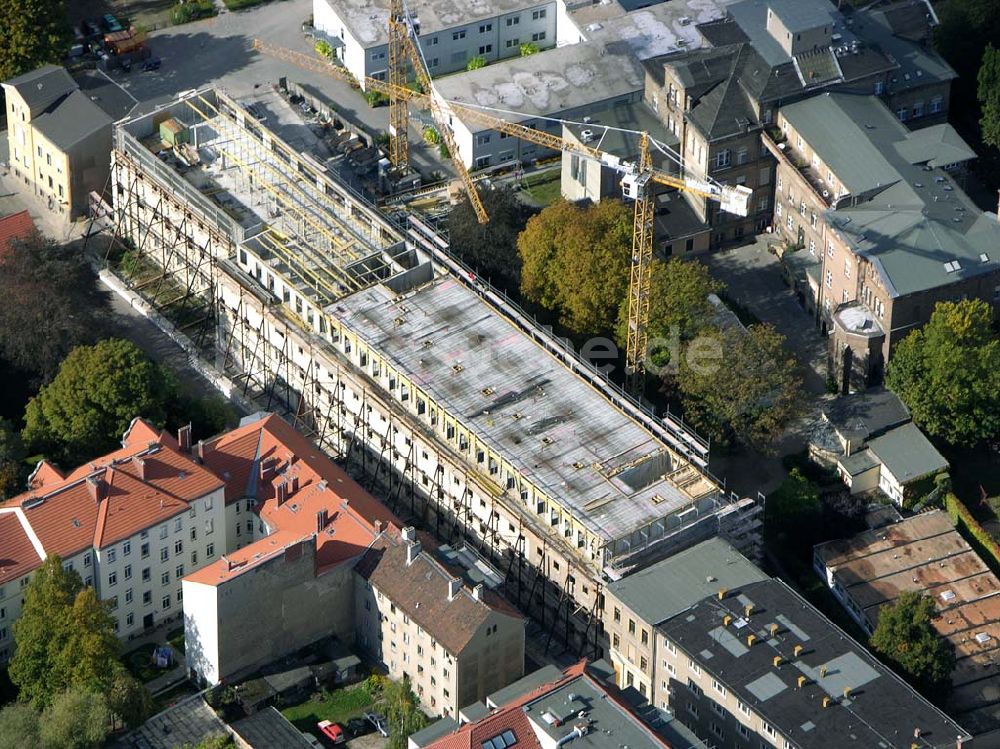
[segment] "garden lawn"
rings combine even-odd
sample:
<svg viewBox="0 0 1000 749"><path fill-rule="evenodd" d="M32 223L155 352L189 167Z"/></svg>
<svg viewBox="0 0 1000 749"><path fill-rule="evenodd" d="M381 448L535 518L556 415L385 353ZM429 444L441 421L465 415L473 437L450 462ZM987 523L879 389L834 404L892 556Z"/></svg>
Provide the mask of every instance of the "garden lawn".
<svg viewBox="0 0 1000 749"><path fill-rule="evenodd" d="M298 705L287 707L281 710L282 714L301 731L314 731L318 722L324 720L341 723L358 716L372 707L374 701L362 684L318 693L311 699Z"/></svg>
<svg viewBox="0 0 1000 749"><path fill-rule="evenodd" d="M167 641L179 654L183 655L185 652L185 647L184 628L177 628L167 633Z"/></svg>
<svg viewBox="0 0 1000 749"><path fill-rule="evenodd" d="M151 656L156 647L153 643L147 643L123 655L122 660L129 671L137 678L145 684L165 672L154 665L151 660Z"/></svg>
<svg viewBox="0 0 1000 749"><path fill-rule="evenodd" d="M526 176L524 180L524 190L533 200L542 205L547 205L559 199L561 195L561 170L557 168L536 173Z"/></svg>

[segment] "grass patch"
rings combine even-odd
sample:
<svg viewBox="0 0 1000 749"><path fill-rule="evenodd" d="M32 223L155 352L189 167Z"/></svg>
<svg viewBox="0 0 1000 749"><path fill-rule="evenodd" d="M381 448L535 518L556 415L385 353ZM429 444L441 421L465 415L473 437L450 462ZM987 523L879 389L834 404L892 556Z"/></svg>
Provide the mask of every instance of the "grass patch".
<svg viewBox="0 0 1000 749"><path fill-rule="evenodd" d="M179 653L183 655L185 652L185 644L184 631L183 627L180 627L167 633L167 642Z"/></svg>
<svg viewBox="0 0 1000 749"><path fill-rule="evenodd" d="M269 0L222 0L227 8L232 11L253 7L262 4Z"/></svg>
<svg viewBox="0 0 1000 749"><path fill-rule="evenodd" d="M543 205L547 205L561 198L561 169L553 169L529 175L523 180L524 190L533 200Z"/></svg>
<svg viewBox="0 0 1000 749"><path fill-rule="evenodd" d="M175 25L179 25L204 18L212 17L217 15L217 10L212 0L187 0L187 2L179 3L171 9L169 17L171 22Z"/></svg>
<svg viewBox="0 0 1000 749"><path fill-rule="evenodd" d="M301 731L314 731L318 722L324 720L342 723L365 712L374 704L374 700L363 683L332 691L325 690L314 694L312 698L298 705L287 707L281 710L282 714Z"/></svg>
<svg viewBox="0 0 1000 749"><path fill-rule="evenodd" d="M156 647L153 643L147 643L123 655L122 660L129 671L142 682L146 683L163 674L165 670L157 668L150 658Z"/></svg>

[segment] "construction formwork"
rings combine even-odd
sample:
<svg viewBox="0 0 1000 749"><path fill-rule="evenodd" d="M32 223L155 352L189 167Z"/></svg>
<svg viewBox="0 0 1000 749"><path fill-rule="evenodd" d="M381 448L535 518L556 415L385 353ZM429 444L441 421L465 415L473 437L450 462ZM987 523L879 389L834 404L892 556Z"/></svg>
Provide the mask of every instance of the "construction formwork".
<svg viewBox="0 0 1000 749"><path fill-rule="evenodd" d="M216 361L245 393L266 408L286 412L304 432L351 469L395 509L446 542L474 547L506 576L506 594L562 644L582 654L601 654L604 581L719 532L753 555L756 551L759 504L727 494L707 470L707 446L681 424L652 418L539 333L447 257L447 242L417 222L402 231L335 181L309 157L294 152L221 92L205 91L185 96L162 111L117 125L112 183L116 229L133 250L211 304ZM152 138L160 120L174 116L191 130L190 147L174 154ZM517 354L492 361L475 359L473 348L489 340Z"/></svg>

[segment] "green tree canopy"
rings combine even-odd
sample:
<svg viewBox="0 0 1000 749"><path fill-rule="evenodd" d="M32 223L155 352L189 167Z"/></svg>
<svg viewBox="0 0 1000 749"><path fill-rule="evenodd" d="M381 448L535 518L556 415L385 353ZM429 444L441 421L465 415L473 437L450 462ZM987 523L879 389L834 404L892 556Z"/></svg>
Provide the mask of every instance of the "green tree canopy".
<svg viewBox="0 0 1000 749"><path fill-rule="evenodd" d="M106 695L109 709L113 716L115 721L129 728L134 728L142 724L152 712L153 706L152 698L145 686L122 666L115 669L108 685Z"/></svg>
<svg viewBox="0 0 1000 749"><path fill-rule="evenodd" d="M401 681L386 681L382 693L382 698L384 702L386 719L390 729L390 736L386 749L406 749L408 737L426 727L429 722L427 718L419 709L417 699L412 691L409 679L405 678Z"/></svg>
<svg viewBox="0 0 1000 749"><path fill-rule="evenodd" d="M105 604L99 601L92 587L84 587L78 573L64 569L59 556L48 557L35 573L24 594L24 605L20 616L12 628L17 647L9 665L9 677L18 688L20 698L40 708L48 706L57 694L71 688L106 690L121 666L118 660L119 644L113 630L113 620Z"/></svg>
<svg viewBox="0 0 1000 749"><path fill-rule="evenodd" d="M1000 436L1000 342L992 331L992 310L985 301L974 299L957 302L939 302L926 326L912 332L898 344L888 368L886 383L910 409L915 423L930 434L953 444L970 444Z"/></svg>
<svg viewBox="0 0 1000 749"><path fill-rule="evenodd" d="M25 468L24 459L26 455L20 434L8 420L0 418L0 499L6 499L24 490Z"/></svg>
<svg viewBox="0 0 1000 749"><path fill-rule="evenodd" d="M709 327L690 343L683 356L676 377L677 388L683 397L684 417L702 434L723 445L734 440L763 452L774 452L786 426L798 414L802 399L802 381L797 360L784 346L784 337L768 324L758 324L746 329L734 327L723 330Z"/></svg>
<svg viewBox="0 0 1000 749"><path fill-rule="evenodd" d="M928 698L939 701L946 696L955 662L955 654L951 645L937 633L931 622L937 615L933 599L916 591L902 592L894 604L883 607L880 611L878 623L870 641L872 649L898 671Z"/></svg>
<svg viewBox="0 0 1000 749"><path fill-rule="evenodd" d="M36 234L29 239L15 244L11 251L0 257L0 297L5 301L0 307L0 356L15 366L46 381L53 377L62 361L74 346L95 343L105 331L109 304L107 295L101 290L91 266L82 260L79 248L55 243Z"/></svg>
<svg viewBox="0 0 1000 749"><path fill-rule="evenodd" d="M36 68L46 63L60 63L68 51L71 34L65 3L61 0L0 0L0 18L3 22L0 32L0 80L5 80Z"/></svg>
<svg viewBox="0 0 1000 749"><path fill-rule="evenodd" d="M521 262L517 247L517 238L535 211L519 199L517 193L508 186L498 186L495 190L480 190L480 197L490 218L486 224L480 224L468 197L463 193L461 200L449 214L447 221L451 250L479 275L489 279L491 283L510 292L514 292L519 288Z"/></svg>
<svg viewBox="0 0 1000 749"><path fill-rule="evenodd" d="M765 518L769 532L784 533L789 531L799 534L806 530L818 520L822 509L819 488L812 482L797 468L792 468L785 480L778 488L768 496L765 505Z"/></svg>
<svg viewBox="0 0 1000 749"><path fill-rule="evenodd" d="M582 207L560 200L547 207L528 222L517 243L522 262L521 292L526 299L558 314L561 325L572 335L582 336L613 332L616 327L619 310L627 289L632 236L633 211L621 202L609 199Z"/></svg>
<svg viewBox="0 0 1000 749"><path fill-rule="evenodd" d="M23 439L35 449L49 449L74 464L114 449L133 418L141 416L162 424L175 397L176 389L172 375L151 360L131 342L119 339L107 339L95 345L75 348L61 365L55 379L43 388L28 404Z"/></svg>
<svg viewBox="0 0 1000 749"><path fill-rule="evenodd" d="M20 702L10 704L0 709L0 749L26 749L37 746L39 742L39 715L35 709L27 703Z"/></svg>
<svg viewBox="0 0 1000 749"><path fill-rule="evenodd" d="M1000 52L990 44L985 49L977 78L978 84L978 97L982 110L980 124L983 142L1000 149Z"/></svg>
<svg viewBox="0 0 1000 749"><path fill-rule="evenodd" d="M108 734L110 725L110 711L105 697L99 693L80 688L74 688L57 695L50 706L43 711L40 723L41 744L47 749L96 749L103 746Z"/></svg>

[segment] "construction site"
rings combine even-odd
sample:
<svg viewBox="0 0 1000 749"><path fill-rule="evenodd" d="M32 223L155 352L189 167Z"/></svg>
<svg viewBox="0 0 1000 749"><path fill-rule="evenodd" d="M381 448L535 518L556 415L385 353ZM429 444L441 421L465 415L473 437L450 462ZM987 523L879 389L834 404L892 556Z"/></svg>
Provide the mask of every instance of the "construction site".
<svg viewBox="0 0 1000 749"><path fill-rule="evenodd" d="M708 444L677 420L657 417L448 255L448 240L414 215L395 222L350 192L309 155L296 152L220 90L189 92L164 108L116 124L109 206L115 239L129 249L128 273L119 265L121 279L158 308L184 311L179 326L249 400L263 408L288 414L295 424L396 510L446 543L474 550L504 575L506 596L547 631L549 643L584 655L602 654L603 584L708 537L721 534L751 557L759 556L760 503L731 494L708 470Z"/></svg>

